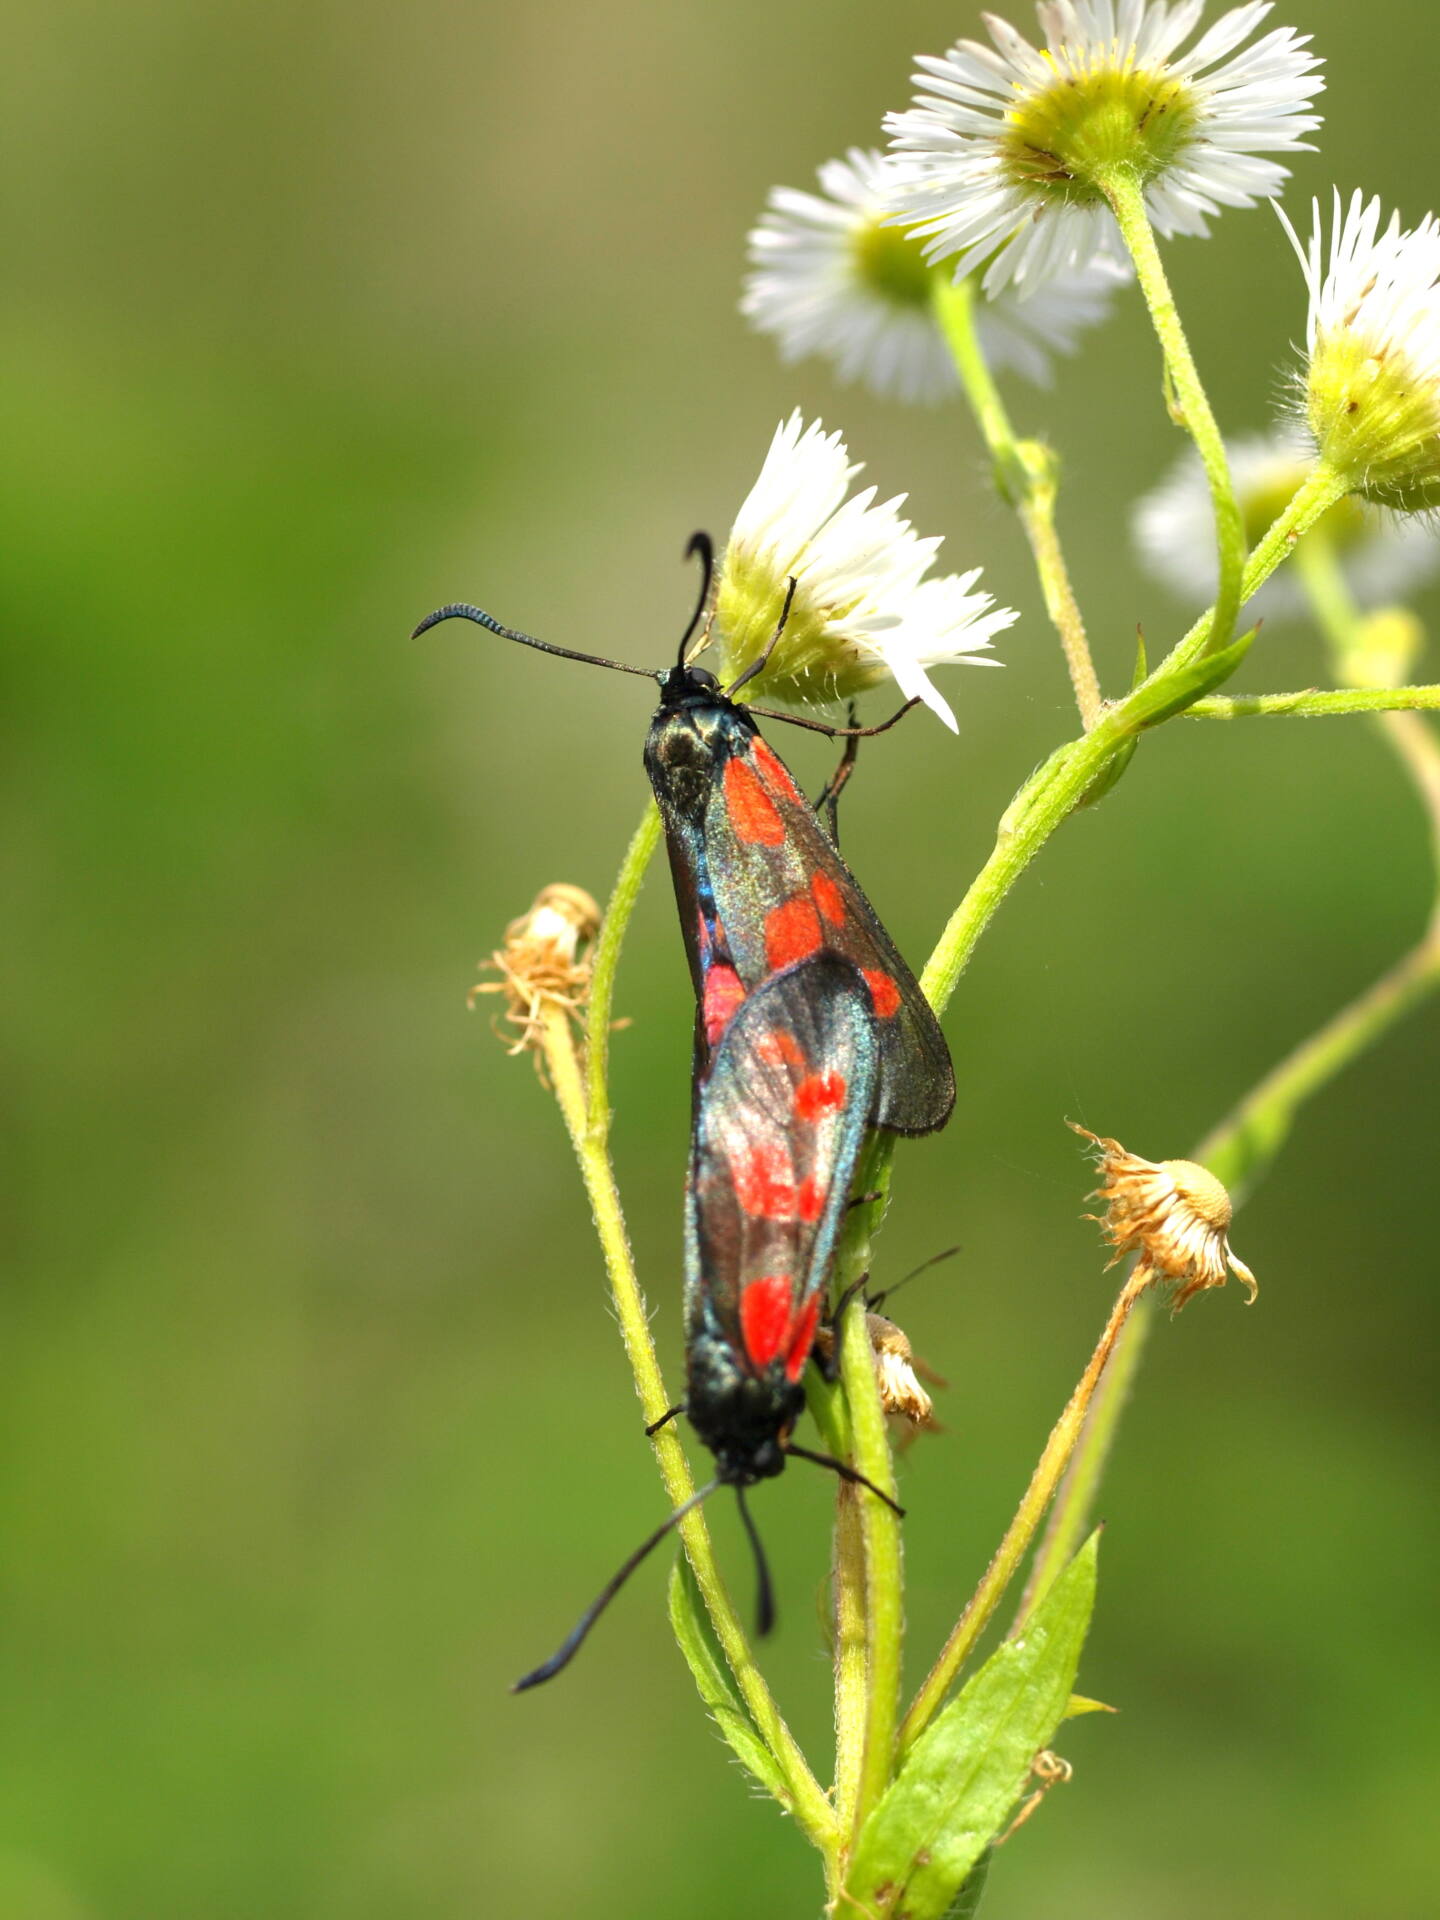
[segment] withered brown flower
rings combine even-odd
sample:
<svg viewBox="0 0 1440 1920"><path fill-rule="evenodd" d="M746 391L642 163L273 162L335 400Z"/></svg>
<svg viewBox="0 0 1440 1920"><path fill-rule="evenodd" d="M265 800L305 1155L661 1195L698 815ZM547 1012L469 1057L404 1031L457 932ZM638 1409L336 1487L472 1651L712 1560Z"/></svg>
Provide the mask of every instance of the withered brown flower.
<svg viewBox="0 0 1440 1920"><path fill-rule="evenodd" d="M1104 1183L1093 1196L1108 1203L1105 1216L1094 1216L1116 1252L1111 1265L1130 1252L1158 1278L1175 1282L1174 1306L1177 1311L1197 1292L1224 1285L1229 1268L1247 1289L1249 1305L1259 1292L1253 1272L1233 1254L1227 1238L1234 1208L1225 1186L1204 1167L1184 1159L1154 1163L1130 1152L1117 1141L1070 1122L1073 1130L1094 1144Z"/></svg>
<svg viewBox="0 0 1440 1920"><path fill-rule="evenodd" d="M500 973L500 980L477 983L468 994L471 1006L478 995L500 993L506 996L505 1022L518 1029L506 1051L513 1055L529 1049L535 1050L538 1070L546 1012L558 1008L577 1021L588 993L590 974L589 948L600 927L601 911L594 899L580 887L558 882L543 889L527 912L507 925L504 947L481 964L481 970Z"/></svg>

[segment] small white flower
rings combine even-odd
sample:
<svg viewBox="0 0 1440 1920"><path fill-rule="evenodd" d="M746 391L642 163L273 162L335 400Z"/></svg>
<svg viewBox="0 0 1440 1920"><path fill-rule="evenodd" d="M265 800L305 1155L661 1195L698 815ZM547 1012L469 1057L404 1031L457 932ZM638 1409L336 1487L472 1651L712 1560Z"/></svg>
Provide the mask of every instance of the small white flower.
<svg viewBox="0 0 1440 1920"><path fill-rule="evenodd" d="M876 152L852 148L844 158L827 161L818 171L821 195L784 187L772 189L767 209L747 240L751 267L740 309L759 330L774 335L787 362L816 352L832 361L842 382L863 381L883 396L931 403L959 390L953 360L931 308L932 273L919 242L887 222L894 162ZM1009 288L978 305L976 323L983 352L992 369L1012 368L1037 384L1049 384L1049 355L1073 352L1080 331L1107 318L1113 289L1130 277L1128 265L1101 259L1049 285L1025 304Z"/></svg>
<svg viewBox="0 0 1440 1920"><path fill-rule="evenodd" d="M1181 456L1164 480L1136 504L1133 523L1136 545L1147 570L1184 601L1201 608L1214 598L1217 576L1212 497L1201 463L1193 450ZM1332 543L1355 601L1368 609L1400 598L1440 566L1440 538L1424 520L1390 514L1352 496L1330 509L1313 532ZM1291 433L1240 439L1227 447L1231 477L1244 520L1248 544L1253 547L1314 467L1313 454ZM1292 568L1275 573L1248 603L1252 617L1274 619L1306 614L1309 605Z"/></svg>
<svg viewBox="0 0 1440 1920"><path fill-rule="evenodd" d="M950 661L971 660L1018 617L975 586L981 570L925 579L942 543L940 537L920 538L898 512L905 495L877 504L873 486L845 500L848 483L858 471L839 432L827 434L818 422L806 427L798 410L777 429L760 475L736 517L724 555L714 626L727 679L737 677L767 648L792 576L798 584L785 631L763 675L748 683L747 690L801 703L830 704L893 677L905 697L922 699L954 731L958 726L948 704L927 678L926 668Z"/></svg>
<svg viewBox="0 0 1440 1920"><path fill-rule="evenodd" d="M1381 202L1356 192L1343 210L1338 190L1334 196L1328 259L1319 202L1313 203L1313 226L1308 244L1303 243L1281 210L1280 215L1299 256L1309 293L1308 362L1304 378L1306 419L1323 456L1371 498L1408 511L1440 504L1440 221L1429 213L1414 230L1402 229L1397 212L1381 230Z"/></svg>
<svg viewBox="0 0 1440 1920"><path fill-rule="evenodd" d="M1253 0L1222 15L1188 52L1177 51L1199 23L1204 0L1041 0L1037 10L1045 45L1038 50L1004 20L984 16L993 47L963 39L942 57L921 56L916 104L886 120L900 170L893 199L896 217L925 240L931 262L957 255L957 278L988 260L987 293L1013 282L1020 291L1121 249L1118 235L1101 187L1117 167L1140 173L1150 218L1160 234L1202 234L1221 206L1244 207L1277 193L1288 171L1257 154L1301 149L1320 119L1306 110L1322 85L1307 38L1283 27L1236 51L1271 9L1269 0Z"/></svg>

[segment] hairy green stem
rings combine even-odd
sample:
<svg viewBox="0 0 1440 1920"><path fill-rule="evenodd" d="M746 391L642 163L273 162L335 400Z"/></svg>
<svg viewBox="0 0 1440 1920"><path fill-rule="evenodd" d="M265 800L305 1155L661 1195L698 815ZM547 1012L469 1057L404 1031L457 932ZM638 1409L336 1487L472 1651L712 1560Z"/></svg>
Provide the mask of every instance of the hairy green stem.
<svg viewBox="0 0 1440 1920"><path fill-rule="evenodd" d="M1262 1079L1194 1149L1192 1156L1226 1184L1238 1206L1268 1169L1284 1143L1299 1109L1427 996L1440 988L1440 930L1438 926L1379 980L1304 1041ZM1121 1336L1102 1379L1039 1548L1012 1633L1018 1630L1088 1534L1094 1501L1155 1315L1148 1306L1133 1317Z"/></svg>
<svg viewBox="0 0 1440 1920"><path fill-rule="evenodd" d="M865 1556L865 1618L868 1676L864 1742L854 1807L847 1822L851 1845L892 1777L900 1702L903 1623L903 1568L899 1517L889 1505L865 1489L857 1489ZM853 1464L892 1499L898 1493L863 1303L854 1300L845 1313L840 1331L843 1381L852 1424ZM838 1809L843 1824L846 1811Z"/></svg>
<svg viewBox="0 0 1440 1920"><path fill-rule="evenodd" d="M1130 255L1159 340L1169 383L1179 404L1181 420L1198 450L1211 491L1219 565L1219 582L1205 649L1215 651L1230 642L1241 603L1246 547L1243 517L1233 489L1224 443L1192 355L1167 278L1145 205L1143 186L1132 166L1116 166L1101 183Z"/></svg>
<svg viewBox="0 0 1440 1920"><path fill-rule="evenodd" d="M994 463L995 480L1002 497L1016 508L1034 559L1046 609L1060 639L1081 719L1087 731L1095 725L1104 706L1082 616L1070 579L1056 525L1058 478L1056 456L1042 442L1017 438L997 386L981 350L975 323L973 286L968 279L955 283L947 272L939 269L931 278L933 310L950 349L961 384Z"/></svg>
<svg viewBox="0 0 1440 1920"><path fill-rule="evenodd" d="M606 1264L615 1309L647 1426L666 1412L669 1405L630 1248L609 1151L608 1047L616 968L626 929L661 832L658 813L652 802L622 862L595 951L590 1006L586 1119L576 1147ZM717 1637L757 1729L779 1765L789 1787L791 1810L834 1872L839 1839L833 1811L777 1707L756 1664L746 1634L721 1577L703 1512L696 1510L677 1529ZM694 1491L694 1481L673 1422L651 1437L668 1499L675 1509Z"/></svg>
<svg viewBox="0 0 1440 1920"><path fill-rule="evenodd" d="M1201 700L1190 712L1231 707L1241 711L1372 712L1412 779L1427 814L1435 863L1435 895L1427 928L1417 944L1376 981L1276 1064L1196 1146L1192 1156L1216 1174L1239 1204L1268 1169L1285 1142L1299 1109L1429 994L1440 988L1440 741L1419 714L1391 709L1440 705L1440 688L1402 688L1269 697L1260 702ZM1025 1590L1015 1632L1086 1537L1093 1504L1154 1316L1148 1309L1136 1315L1124 1331L1093 1402L1081 1441L1060 1489ZM1364 619L1351 596L1332 544L1316 533L1297 547L1296 566L1341 674L1364 640ZM1288 699L1298 703L1287 709L1265 703Z"/></svg>
<svg viewBox="0 0 1440 1920"><path fill-rule="evenodd" d="M1082 1433L1088 1408L1116 1343L1136 1303L1154 1279L1148 1268L1138 1267L1123 1286L1087 1366L1050 1435L1015 1514L986 1571L906 1714L899 1736L902 1750L911 1744L933 1717L995 1612L1043 1520Z"/></svg>
<svg viewBox="0 0 1440 1920"><path fill-rule="evenodd" d="M1292 553L1304 535L1351 490L1345 476L1322 461L1316 464L1254 548L1244 566L1239 595L1242 606ZM1205 650L1215 622L1216 605L1202 613L1162 662L1156 673L1162 673L1186 663Z"/></svg>
<svg viewBox="0 0 1440 1920"><path fill-rule="evenodd" d="M1258 715L1309 717L1329 717L1363 713L1379 714L1417 710L1440 709L1440 684L1391 688L1346 688L1330 690L1307 689L1295 692L1243 697L1212 696L1196 700L1186 711L1187 717L1230 719Z"/></svg>

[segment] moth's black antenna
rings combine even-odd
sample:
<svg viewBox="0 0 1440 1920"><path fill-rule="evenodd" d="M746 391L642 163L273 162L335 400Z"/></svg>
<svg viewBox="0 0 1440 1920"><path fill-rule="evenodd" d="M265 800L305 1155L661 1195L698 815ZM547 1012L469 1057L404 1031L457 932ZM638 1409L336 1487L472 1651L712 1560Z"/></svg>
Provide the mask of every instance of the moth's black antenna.
<svg viewBox="0 0 1440 1920"><path fill-rule="evenodd" d="M749 1538L755 1560L757 1573L757 1633L759 1637L767 1636L775 1624L775 1610L772 1584L767 1561L759 1535L745 1499L743 1487L737 1483L736 1490L740 1513Z"/></svg>
<svg viewBox="0 0 1440 1920"><path fill-rule="evenodd" d="M868 1298L868 1305L873 1310L878 1310L881 1303L890 1298L903 1287L926 1270L959 1254L962 1250L961 1244L956 1244L930 1257L908 1272L891 1286Z"/></svg>
<svg viewBox="0 0 1440 1920"><path fill-rule="evenodd" d="M714 551L712 539L706 531L698 530L690 537L685 550L685 559L700 556L702 572L701 586L695 610L680 642L677 664L682 668L686 665L686 650L707 608L714 572Z"/></svg>
<svg viewBox="0 0 1440 1920"><path fill-rule="evenodd" d="M849 1483L863 1486L887 1504L900 1517L905 1517L905 1510L894 1499L857 1470L829 1455L811 1451L789 1442L785 1449L787 1454L804 1459L832 1471Z"/></svg>
<svg viewBox="0 0 1440 1920"><path fill-rule="evenodd" d="M646 1558L685 1517L713 1493L721 1483L716 1478L690 1496L624 1563L582 1615L573 1630L560 1647L548 1660L513 1684L511 1692L528 1690L552 1678L564 1669L579 1649L595 1622L630 1576Z"/></svg>
<svg viewBox="0 0 1440 1920"><path fill-rule="evenodd" d="M737 691L763 672L782 636L789 617L798 584L796 576L790 576L783 606L773 634L761 654L725 690L726 699L733 698Z"/></svg>
<svg viewBox="0 0 1440 1920"><path fill-rule="evenodd" d="M870 737L883 733L898 723L913 708L920 703L917 695L909 700L887 720L872 727L840 727L781 711L750 706L746 709L751 715L783 722L823 734L832 738L855 738Z"/></svg>
<svg viewBox="0 0 1440 1920"><path fill-rule="evenodd" d="M503 625L479 607L466 603L452 603L437 609L419 623L411 637L417 638L442 621L453 618L463 618L471 620L497 635L558 656L652 679L656 677L653 671L606 658L565 648Z"/></svg>

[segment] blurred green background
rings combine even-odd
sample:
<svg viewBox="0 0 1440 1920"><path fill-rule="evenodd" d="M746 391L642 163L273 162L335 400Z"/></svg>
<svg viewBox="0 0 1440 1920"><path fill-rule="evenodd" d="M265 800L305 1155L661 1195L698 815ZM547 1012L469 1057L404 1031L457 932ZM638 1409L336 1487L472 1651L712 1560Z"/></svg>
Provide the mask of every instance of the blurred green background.
<svg viewBox="0 0 1440 1920"><path fill-rule="evenodd" d="M449 627L410 646L415 618L460 595L555 639L649 663L667 659L694 590L679 553L694 525L722 532L792 404L846 429L854 454L1025 619L1003 642L1004 672L942 675L964 719L959 743L924 717L866 752L846 821L847 851L903 947L923 957L1017 783L1074 725L1023 552L960 412L902 412L777 360L735 315L744 234L772 181L798 183L906 100L911 57L977 27L971 6L654 5L45 4L9 15L1 140L3 465L6 1252L0 1343L0 1914L31 1920L396 1920L814 1913L817 1863L727 1762L664 1630L659 1566L642 1576L564 1684L518 1701L505 1692L663 1509L554 1105L464 1004L475 964L546 881L605 889L641 807L645 691ZM1076 1778L1000 1857L985 1908L1000 1920L1413 1920L1435 1912L1434 1121L1440 1021L1427 1009L1323 1096L1240 1221L1236 1242L1263 1282L1253 1314L1233 1287L1159 1329L1107 1491L1102 1600L1081 1683L1124 1713L1066 1732ZM1064 830L987 935L949 1018L962 1098L948 1133L905 1149L881 1278L958 1239L964 1255L912 1289L904 1317L919 1350L952 1379L941 1437L907 1463L912 1648L933 1647L988 1555L1109 1302L1069 1115L1156 1157L1183 1151L1280 1052L1382 969L1418 931L1428 879L1419 817L1377 737L1360 722L1170 728L1105 804ZM1021 426L1050 430L1068 465L1063 525L1109 687L1128 673L1136 619L1169 636L1180 614L1127 560L1126 506L1178 450L1134 298L1046 397L1013 391ZM620 1171L663 1355L676 1376L689 991L659 869L631 932L615 1061ZM1329 58L1322 154L1300 157L1292 199L1360 182L1416 218L1437 199L1432 125L1412 107L1437 79L1432 7L1420 0L1284 9ZM1266 418L1304 328L1300 279L1271 213L1255 210L1169 251L1178 293L1227 429ZM829 1701L819 1630L829 1491L798 1470L764 1492L784 1614L768 1664L798 1731L823 1753ZM1273 627L1242 684L1305 685L1324 671L1304 629ZM720 1513L721 1551L747 1588L743 1543ZM812 782L831 754L785 743Z"/></svg>

